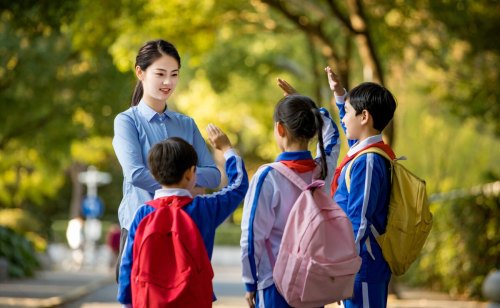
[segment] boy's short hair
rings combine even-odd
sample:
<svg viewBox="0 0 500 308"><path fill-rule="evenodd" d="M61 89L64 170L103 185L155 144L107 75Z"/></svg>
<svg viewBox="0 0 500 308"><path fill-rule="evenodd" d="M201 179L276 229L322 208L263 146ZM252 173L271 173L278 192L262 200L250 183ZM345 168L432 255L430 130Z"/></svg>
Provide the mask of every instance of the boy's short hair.
<svg viewBox="0 0 500 308"><path fill-rule="evenodd" d="M392 93L384 87L378 84L371 82L364 82L353 88L346 97L346 101L348 98L350 104L356 112L358 116L363 110L367 110L373 118L373 128L379 131L382 131L392 119L396 108L396 101Z"/></svg>
<svg viewBox="0 0 500 308"><path fill-rule="evenodd" d="M153 145L148 154L148 162L149 168L154 178L162 185L168 185L175 184L180 182L185 171L192 167L197 165L198 157L196 152L192 145L181 138L177 137L172 137Z"/></svg>

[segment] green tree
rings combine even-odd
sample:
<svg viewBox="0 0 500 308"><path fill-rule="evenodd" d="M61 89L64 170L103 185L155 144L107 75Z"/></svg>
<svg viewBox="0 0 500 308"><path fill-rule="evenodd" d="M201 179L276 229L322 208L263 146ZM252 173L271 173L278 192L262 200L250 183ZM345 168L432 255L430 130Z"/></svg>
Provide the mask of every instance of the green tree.
<svg viewBox="0 0 500 308"><path fill-rule="evenodd" d="M65 171L72 163L71 148L74 142L86 143L96 136L107 135L109 143L112 130L112 119L126 99L125 91L121 91L128 83L129 77L117 71L105 49L96 50L92 59L73 47L69 25L79 8L78 2L21 1L10 4L1 8L0 47L0 98L4 112L0 114L0 188L0 206L22 208L37 214L48 225L52 216L68 206L68 200L54 200L65 180Z"/></svg>
<svg viewBox="0 0 500 308"><path fill-rule="evenodd" d="M384 22L374 23L374 33L384 55L391 55L391 64L400 63L408 71L417 71L420 76L420 90L427 95L428 99L433 101L436 110L451 112L464 120L471 118L480 119L477 129L483 132L491 130L498 136L500 132L500 125L496 118L500 111L498 81L499 45L495 43L500 39L500 35L497 30L500 26L500 5L498 1L484 0L472 1L468 0L450 1L406 1L392 0L377 2L376 8L372 10L374 18Z"/></svg>

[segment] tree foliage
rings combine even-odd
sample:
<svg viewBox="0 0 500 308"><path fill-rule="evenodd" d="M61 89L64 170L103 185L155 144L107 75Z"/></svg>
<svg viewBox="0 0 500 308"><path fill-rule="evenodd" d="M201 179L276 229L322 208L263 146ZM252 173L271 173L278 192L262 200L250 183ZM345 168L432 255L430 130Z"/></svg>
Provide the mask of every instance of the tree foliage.
<svg viewBox="0 0 500 308"><path fill-rule="evenodd" d="M420 77L420 91L429 94L429 99L435 102L435 108L450 112L465 120L472 117L483 122L479 128L483 132L492 131L498 137L500 133L500 125L496 118L500 111L499 97L500 91L496 85L499 78L497 67L499 62L499 46L496 42L500 40L500 35L497 30L500 26L500 5L498 1L484 0L474 1L470 0L448 1L408 1L392 0L383 2L376 1L376 7L373 11L373 17L384 22L373 23L376 36L383 54L392 55L387 63L391 66L396 63L402 64L406 70L415 71ZM388 33L392 36L388 40Z"/></svg>
<svg viewBox="0 0 500 308"><path fill-rule="evenodd" d="M67 217L69 202L78 205L85 190L77 181L77 174L91 164L113 175L113 183L98 189L106 205L106 216L114 220L121 195L122 174L112 150L113 117L128 107L135 80L133 66L137 50L146 40L163 38L178 46L182 59L181 80L168 106L194 117L201 131L210 121L218 124L227 132L242 154L251 173L261 162L273 160L278 153L273 137L272 110L282 94L274 82L277 76L288 80L301 92L314 98L318 104L328 108L331 96L323 70L325 65L333 65L341 75L347 88L366 80L382 81L399 99L395 128L396 152L409 157L408 166L427 180L430 193L471 186L496 180L500 177L498 157L500 127L496 118L499 113L498 70L499 2L490 0L431 1L399 0L298 1L256 0L249 1L147 0L101 1L98 6L91 0L65 1L27 1L1 2L0 12L0 208L22 208L40 219L46 228L54 218ZM449 207L435 212L437 218L455 214ZM450 246L440 245L435 252L439 255L449 253ZM445 277L441 268L433 272L434 277ZM432 269L421 264L427 274ZM343 138L342 154L347 151Z"/></svg>
<svg viewBox="0 0 500 308"><path fill-rule="evenodd" d="M54 213L62 212L57 202L65 203L63 209L67 206L67 200L54 200L66 180L64 172L76 157L70 155L74 142L87 143L94 136L104 136L109 142L112 131L112 119L124 102L123 88L128 86L127 77L115 68L108 53L102 49L94 49L94 57L85 57L83 52L74 48L69 30L79 8L78 2L22 1L3 6L0 12L1 23L0 32L0 98L3 110L0 116L0 196L0 207L16 207L26 209L36 214L48 226ZM108 151L108 159L113 155Z"/></svg>
<svg viewBox="0 0 500 308"><path fill-rule="evenodd" d="M489 271L500 268L500 235L497 231L500 217L500 197L482 194L461 199L435 204L434 209L435 217L433 229L418 263L412 267L407 275L407 280L416 284L424 284L437 290L449 292L454 295L464 295L477 298L481 297L482 284Z"/></svg>

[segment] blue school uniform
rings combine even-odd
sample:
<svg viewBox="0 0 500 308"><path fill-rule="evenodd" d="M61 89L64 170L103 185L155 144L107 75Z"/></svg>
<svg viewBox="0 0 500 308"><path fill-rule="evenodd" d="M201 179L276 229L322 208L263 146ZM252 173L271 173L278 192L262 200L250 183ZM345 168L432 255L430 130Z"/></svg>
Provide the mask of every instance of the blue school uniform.
<svg viewBox="0 0 500 308"><path fill-rule="evenodd" d="M277 171L268 166L260 167L253 177L244 202L241 227L242 231L240 243L243 281L248 292L256 292L256 307L271 307L275 308L290 307L278 292L273 281L273 265L271 259L276 259L287 220L290 212L295 202L302 191L294 184ZM340 142L338 129L326 110L321 108L324 123L323 136L328 172L323 189L328 193L340 150ZM297 151L295 152L283 152L275 160L286 165L296 172L302 179L308 183L319 176L319 169L316 163L320 158L319 150L314 160L310 151Z"/></svg>
<svg viewBox="0 0 500 308"><path fill-rule="evenodd" d="M248 177L242 160L233 149L227 151L224 155L226 159L226 171L229 183L226 187L219 191L212 194L195 196L191 203L182 208L193 220L198 227L210 260L213 252L215 234L216 228L228 218L242 201L248 188ZM139 207L131 224L127 240L121 261L119 277L119 285L117 298L120 303L129 305L132 301L131 294L131 282L130 278L133 260L133 248L135 235L137 228L144 217L153 212L155 208L149 205L145 204ZM192 196L186 189L158 189L155 194L155 199L170 196Z"/></svg>
<svg viewBox="0 0 500 308"><path fill-rule="evenodd" d="M384 233L386 228L391 183L390 164L386 159L376 153L368 153L360 156L343 167L338 180L338 186L333 198L345 212L350 219L353 227L355 241L362 263L360 270L356 276L353 299L344 301L345 308L362 307L386 307L388 291L388 286L391 275L390 269L382 254L381 248L376 242L372 227L380 234ZM348 140L350 147L347 155L351 156L365 147L382 141L382 135L374 135L360 142L356 140ZM352 164L350 177L351 179L350 190L346 189L345 173L350 164ZM343 98L336 97L341 119L345 114Z"/></svg>

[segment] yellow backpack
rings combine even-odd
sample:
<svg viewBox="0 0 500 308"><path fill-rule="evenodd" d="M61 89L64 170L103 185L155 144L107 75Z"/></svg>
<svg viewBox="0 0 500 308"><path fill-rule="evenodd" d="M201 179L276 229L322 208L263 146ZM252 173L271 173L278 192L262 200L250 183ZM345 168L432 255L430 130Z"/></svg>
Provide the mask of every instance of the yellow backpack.
<svg viewBox="0 0 500 308"><path fill-rule="evenodd" d="M427 198L425 181L416 176L399 163L398 159L392 160L385 151L377 147L371 147L358 153L348 166L345 178L348 192L350 188L350 171L355 159L365 153L375 153L382 156L391 162L391 189L388 213L388 220L385 234L379 235L372 224L371 229L393 274L398 276L404 274L412 263L416 260L423 246L432 227L433 218L429 208L429 203Z"/></svg>

